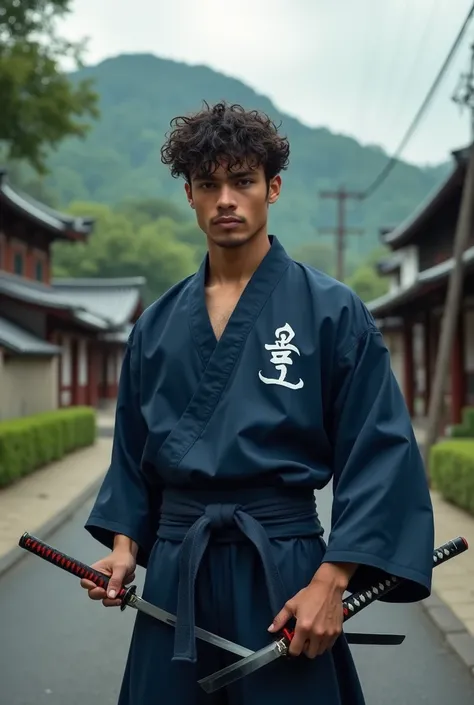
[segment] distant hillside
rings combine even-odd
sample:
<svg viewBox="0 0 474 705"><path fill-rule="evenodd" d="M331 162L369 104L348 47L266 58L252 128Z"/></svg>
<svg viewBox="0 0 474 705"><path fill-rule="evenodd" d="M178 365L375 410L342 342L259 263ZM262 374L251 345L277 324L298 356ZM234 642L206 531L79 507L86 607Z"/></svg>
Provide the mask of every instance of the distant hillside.
<svg viewBox="0 0 474 705"><path fill-rule="evenodd" d="M223 99L240 103L246 107L263 109L281 124L291 143L291 166L284 176L284 188L280 202L271 211L271 228L289 248L320 239L317 226L333 226L335 222L335 202L319 200L318 191L344 184L347 188L364 189L387 163L387 155L378 147L362 147L356 140L335 134L326 128L310 129L294 119L278 112L271 102L239 81L202 66L194 67L149 55L122 55L84 69L72 77L93 77L100 99L101 117L85 141L67 140L51 160L52 174L45 185L57 195L60 205L66 205L72 200L91 200L112 204L131 197L167 197L183 205L183 185L170 178L167 169L161 165L159 152L171 117L198 109L204 99L211 103ZM365 228L365 236L351 238L348 247L364 254L378 244L378 227L395 224L408 215L441 179L446 167L424 169L400 163L394 170L383 186L366 202L352 206L351 223Z"/></svg>

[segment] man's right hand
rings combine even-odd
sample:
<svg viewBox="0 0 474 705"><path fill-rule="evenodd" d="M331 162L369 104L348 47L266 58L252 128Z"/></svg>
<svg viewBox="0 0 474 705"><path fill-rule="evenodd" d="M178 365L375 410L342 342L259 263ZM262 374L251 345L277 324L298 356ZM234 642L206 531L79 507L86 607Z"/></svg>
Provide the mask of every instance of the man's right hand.
<svg viewBox="0 0 474 705"><path fill-rule="evenodd" d="M122 549L114 549L109 556L93 564L91 567L102 573L111 576L107 590L98 587L89 580L82 579L80 582L81 586L88 591L89 598L96 601L102 600L104 606L119 606L122 602L114 598L123 586L128 584L135 579L136 560L132 552Z"/></svg>

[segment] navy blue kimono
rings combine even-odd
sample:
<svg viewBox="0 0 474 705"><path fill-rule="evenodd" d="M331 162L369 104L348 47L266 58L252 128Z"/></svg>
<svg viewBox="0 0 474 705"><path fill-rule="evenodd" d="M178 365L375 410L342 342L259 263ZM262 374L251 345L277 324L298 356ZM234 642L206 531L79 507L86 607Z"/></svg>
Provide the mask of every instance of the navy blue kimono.
<svg viewBox="0 0 474 705"><path fill-rule="evenodd" d="M275 662L210 697L195 682L238 658L192 638L195 624L257 651L273 638L266 629L285 602L308 584L323 560L359 563L349 590L362 589L386 572L407 580L385 600L407 602L425 599L430 594L434 537L432 507L423 465L402 394L391 370L389 353L371 315L357 296L343 284L289 257L277 239L270 236L271 248L245 289L219 342L213 333L205 303L206 257L197 273L176 285L144 312L130 336L121 374L111 464L85 527L94 538L111 548L115 532L129 536L139 545L138 563L148 568L142 597L179 616L176 630L142 614L137 615L118 705L156 705L169 702L181 705L283 705L290 701L323 705L364 705L364 698L345 637L341 636L332 650L313 660L304 657ZM315 507L315 493L332 479L334 496L331 529L326 546Z"/></svg>

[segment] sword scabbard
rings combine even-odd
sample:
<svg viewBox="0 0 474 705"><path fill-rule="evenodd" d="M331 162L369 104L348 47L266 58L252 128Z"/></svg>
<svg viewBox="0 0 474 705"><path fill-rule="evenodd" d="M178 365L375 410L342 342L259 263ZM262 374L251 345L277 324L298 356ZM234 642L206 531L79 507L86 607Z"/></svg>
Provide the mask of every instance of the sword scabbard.
<svg viewBox="0 0 474 705"><path fill-rule="evenodd" d="M200 679L198 683L205 692L210 693L217 691L264 666L270 662L268 656L272 653L279 657L289 657L289 646L293 638L293 630L291 624L282 631L282 636L270 646L265 647L251 655L212 674ZM405 580L389 576L382 590L378 584L367 590L352 594L349 598L343 601L344 615L344 621L374 602L390 590L394 589ZM468 543L464 538L458 537L435 549L433 556L433 563L434 567L462 553L468 549ZM379 639L380 643L393 644L403 643L404 635L381 635ZM354 637L354 643L370 643L377 635L356 635Z"/></svg>
<svg viewBox="0 0 474 705"><path fill-rule="evenodd" d="M81 579L88 580L93 583L98 587L107 590L110 578L106 575L54 548L27 532L20 537L19 546L24 549L36 555L70 573ZM135 585L128 588L122 587L118 594L116 599L121 601L121 610L124 610L131 596L135 594L136 590Z"/></svg>
<svg viewBox="0 0 474 705"><path fill-rule="evenodd" d="M347 599L343 601L343 620L345 621L358 613L367 606L378 600L404 582L402 578L388 575L367 589L352 594ZM449 541L435 549L433 555L433 567L437 566L454 557L462 553L468 549L468 543L466 539L462 537L458 537Z"/></svg>

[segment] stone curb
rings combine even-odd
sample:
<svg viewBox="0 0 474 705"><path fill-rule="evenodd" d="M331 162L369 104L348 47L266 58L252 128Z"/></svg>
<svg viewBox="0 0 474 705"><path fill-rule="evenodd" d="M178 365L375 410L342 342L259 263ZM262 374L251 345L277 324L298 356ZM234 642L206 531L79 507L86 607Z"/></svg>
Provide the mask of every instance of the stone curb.
<svg viewBox="0 0 474 705"><path fill-rule="evenodd" d="M433 591L431 596L420 603L423 609L433 623L445 637L446 643L468 669L474 678L474 635L471 634L449 606Z"/></svg>
<svg viewBox="0 0 474 705"><path fill-rule="evenodd" d="M101 477L93 481L50 519L42 525L35 527L30 531L39 537L44 540L53 533L65 523L82 507L85 502L97 492L103 480L103 475ZM0 558L0 577L8 571L29 554L29 553L17 546ZM25 527L25 531L29 531L28 527Z"/></svg>

